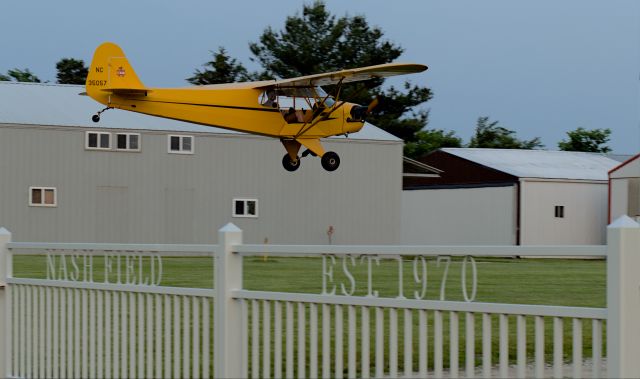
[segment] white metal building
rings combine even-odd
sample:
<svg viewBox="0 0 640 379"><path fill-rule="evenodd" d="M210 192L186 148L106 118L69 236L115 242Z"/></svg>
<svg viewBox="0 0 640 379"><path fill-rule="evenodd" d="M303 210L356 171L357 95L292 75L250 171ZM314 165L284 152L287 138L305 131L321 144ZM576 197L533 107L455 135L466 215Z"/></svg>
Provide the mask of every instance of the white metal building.
<svg viewBox="0 0 640 379"><path fill-rule="evenodd" d="M405 181L402 199L402 244L465 244L510 245L584 244L604 244L607 221L607 172L619 162L600 154L558 151L456 148L444 148L428 155L419 161L441 170L440 177Z"/></svg>
<svg viewBox="0 0 640 379"><path fill-rule="evenodd" d="M609 172L609 222L614 220L623 215L627 215L637 220L640 220L640 154L639 154L622 163L614 168Z"/></svg>
<svg viewBox="0 0 640 379"><path fill-rule="evenodd" d="M340 154L342 162L338 170L330 173L322 169L319 158L305 157L298 171L291 173L282 169L281 160L285 152L278 140L116 110L106 111L97 125L90 118L102 106L85 96L79 96L85 87L79 86L0 82L0 225L11 231L15 240L28 241L176 243L211 243L216 241L218 228L231 221L243 229L246 243L292 243L325 244L331 241L337 244L399 244L403 141L369 124L360 132L346 138L330 138L324 142L327 148Z"/></svg>

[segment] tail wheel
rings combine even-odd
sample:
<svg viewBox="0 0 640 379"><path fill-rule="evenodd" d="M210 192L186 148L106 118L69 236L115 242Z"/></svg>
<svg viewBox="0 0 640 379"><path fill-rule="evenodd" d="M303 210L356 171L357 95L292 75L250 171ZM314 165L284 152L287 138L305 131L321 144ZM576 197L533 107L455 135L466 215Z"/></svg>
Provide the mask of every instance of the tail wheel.
<svg viewBox="0 0 640 379"><path fill-rule="evenodd" d="M292 172L297 170L300 166L300 157L296 157L296 161L292 161L289 155L285 154L282 160L282 164L284 168L288 171Z"/></svg>
<svg viewBox="0 0 640 379"><path fill-rule="evenodd" d="M329 151L324 154L321 159L321 163L323 167L326 171L334 171L339 167L340 163L340 159L338 155L334 152Z"/></svg>

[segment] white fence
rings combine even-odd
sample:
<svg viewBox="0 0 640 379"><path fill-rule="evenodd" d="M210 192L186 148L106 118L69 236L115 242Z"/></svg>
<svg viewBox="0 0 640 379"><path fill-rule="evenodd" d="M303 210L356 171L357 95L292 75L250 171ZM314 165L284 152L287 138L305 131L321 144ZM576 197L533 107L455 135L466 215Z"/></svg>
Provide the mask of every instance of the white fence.
<svg viewBox="0 0 640 379"><path fill-rule="evenodd" d="M5 285L0 294L1 325L0 370L6 377L194 377L288 377L477 377L582 377L588 361L589 376L602 377L605 372L611 377L640 377L640 361L636 356L640 348L640 274L640 225L625 216L608 227L608 246L509 247L439 246L327 246L243 245L241 231L231 224L219 230L219 245L148 245L23 243L11 242L10 233L0 228L0 281ZM483 303L475 302L477 271L475 258L510 256L571 256L607 258L607 308L592 308ZM312 280L323 281L320 293L254 291L243 288L245 257L314 257L322 260L322 268ZM200 257L209 262L214 283L208 288L187 288L163 285L166 257ZM439 299L426 300L427 264L437 262L446 273L452 258L460 262L463 301L445 301L444 280L440 283L441 290ZM378 296L373 275L381 259L396 261L397 294L392 297ZM47 278L17 277L13 276L13 258L39 255ZM357 278L352 274L356 265L365 269L364 277ZM583 338L584 323L589 323L590 339ZM367 289L362 297L355 294L356 285ZM591 355L583 358L583 346L591 346ZM566 361L565 350L571 350L571 359ZM566 347L565 336L572 342Z"/></svg>

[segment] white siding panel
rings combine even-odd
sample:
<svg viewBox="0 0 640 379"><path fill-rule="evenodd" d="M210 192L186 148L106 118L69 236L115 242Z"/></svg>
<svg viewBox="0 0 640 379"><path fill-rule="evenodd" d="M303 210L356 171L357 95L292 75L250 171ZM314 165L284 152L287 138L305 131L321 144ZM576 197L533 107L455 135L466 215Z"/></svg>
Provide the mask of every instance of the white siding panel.
<svg viewBox="0 0 640 379"><path fill-rule="evenodd" d="M619 178L640 177L640 159L638 157L629 160L625 163L621 163L621 166L614 171L609 174L609 178L615 178L615 179Z"/></svg>
<svg viewBox="0 0 640 379"><path fill-rule="evenodd" d="M115 240L120 240L125 243L132 242L129 235L130 230L129 223L130 219L129 212L129 196L127 187L115 186L100 186L96 188L95 215L97 215L95 224L96 226L95 232L96 242L107 242Z"/></svg>
<svg viewBox="0 0 640 379"><path fill-rule="evenodd" d="M610 202L611 210L610 209L611 221L615 221L620 216L628 214L629 196L629 179L623 178L619 179L611 179L610 182L611 183L610 190L611 204Z"/></svg>
<svg viewBox="0 0 640 379"><path fill-rule="evenodd" d="M607 183L589 183L523 180L521 184L522 216L522 228L521 241L522 245L574 244L578 245L587 244L604 244L607 220ZM555 217L554 209L557 205L564 206L564 218Z"/></svg>
<svg viewBox="0 0 640 379"><path fill-rule="evenodd" d="M635 177L632 176L628 177L613 178L613 174L610 183L610 201L611 211L610 209L611 222L623 215L627 215L637 220L640 220L640 175ZM627 167L625 165L621 170ZM632 164L632 165L637 161L633 161Z"/></svg>
<svg viewBox="0 0 640 379"><path fill-rule="evenodd" d="M3 182L0 197L0 225L12 231L15 240L34 241L88 242L99 240L106 242L167 243L216 243L218 228L231 221L243 230L246 243L291 243L328 244L327 229L332 225L335 231L331 239L334 244L398 244L400 239L400 213L402 178L402 143L394 141L374 141L350 139L334 139L323 142L326 150L337 152L341 158L340 169L331 173L324 171L317 157L303 157L302 168L292 173L284 170L281 163L285 150L278 140L240 134L224 134L182 133L194 136L194 155L167 154L167 132L125 130L141 133L141 152L85 151L85 129L72 127L49 127L0 124L0 176ZM58 207L50 208L28 206L29 186L57 187ZM232 199L238 197L259 199L259 218L232 218Z"/></svg>
<svg viewBox="0 0 640 379"><path fill-rule="evenodd" d="M516 186L502 187L438 189L403 191L402 196L402 219L401 244L464 244L487 245L513 245L516 241Z"/></svg>

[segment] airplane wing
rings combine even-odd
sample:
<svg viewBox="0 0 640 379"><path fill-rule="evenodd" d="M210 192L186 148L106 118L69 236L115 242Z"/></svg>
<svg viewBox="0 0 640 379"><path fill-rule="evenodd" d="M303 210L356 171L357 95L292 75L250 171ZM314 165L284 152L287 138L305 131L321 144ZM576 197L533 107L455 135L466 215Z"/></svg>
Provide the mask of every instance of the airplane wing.
<svg viewBox="0 0 640 379"><path fill-rule="evenodd" d="M426 65L402 63L390 63L351 69L287 79L278 80L260 84L254 88L283 87L308 87L330 85L337 84L341 81L345 83L368 80L376 78L383 78L400 75L423 72L428 68Z"/></svg>

